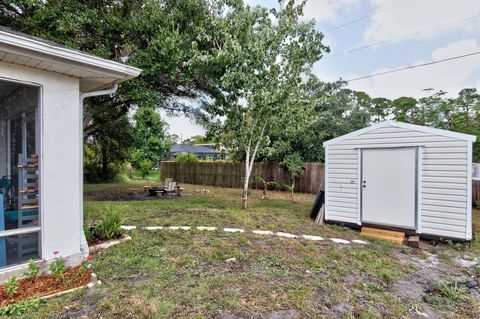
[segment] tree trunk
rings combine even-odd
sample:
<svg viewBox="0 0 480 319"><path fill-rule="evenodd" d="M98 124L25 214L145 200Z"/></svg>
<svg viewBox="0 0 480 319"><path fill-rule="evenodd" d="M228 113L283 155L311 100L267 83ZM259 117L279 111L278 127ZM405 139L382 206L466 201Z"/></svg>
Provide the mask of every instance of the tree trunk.
<svg viewBox="0 0 480 319"><path fill-rule="evenodd" d="M242 203L242 208L245 209L247 208L248 198L248 190L250 173L249 168L249 156L247 153L247 157L245 163L245 175L243 188Z"/></svg>
<svg viewBox="0 0 480 319"><path fill-rule="evenodd" d="M250 157L251 143L251 139L249 142L246 150L245 171L245 175L243 191L242 202L242 208L245 209L247 208L248 194L249 179L252 171L256 155L263 138L266 126L266 122L262 128L259 138L256 143L255 147Z"/></svg>
<svg viewBox="0 0 480 319"><path fill-rule="evenodd" d="M267 183L265 180L264 185L263 194L262 199L267 199Z"/></svg>
<svg viewBox="0 0 480 319"><path fill-rule="evenodd" d="M296 178L292 177L291 193L291 201L294 202L295 202L294 192L295 184L295 179Z"/></svg>
<svg viewBox="0 0 480 319"><path fill-rule="evenodd" d="M102 178L104 182L108 182L109 179L108 168L107 152L106 152L105 148L102 148Z"/></svg>

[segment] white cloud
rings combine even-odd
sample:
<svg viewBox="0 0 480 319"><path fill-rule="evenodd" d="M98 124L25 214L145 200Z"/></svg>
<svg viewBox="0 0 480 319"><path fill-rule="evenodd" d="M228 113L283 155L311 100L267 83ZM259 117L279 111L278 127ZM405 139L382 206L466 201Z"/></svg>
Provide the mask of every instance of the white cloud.
<svg viewBox="0 0 480 319"><path fill-rule="evenodd" d="M308 0L304 9L304 17L309 20L314 19L318 22L336 22L339 17L339 13L343 11L349 11L355 8L359 5L360 0Z"/></svg>
<svg viewBox="0 0 480 319"><path fill-rule="evenodd" d="M480 1L476 0L423 0L419 1L409 0L371 0L371 4L374 9L370 22L364 33L364 38L366 42L371 43L382 41L403 36L404 35L427 29L480 14ZM434 30L416 35L417 38L432 38L445 33L446 30L474 30L480 26L480 18L475 19L471 19Z"/></svg>
<svg viewBox="0 0 480 319"><path fill-rule="evenodd" d="M402 96L408 96L419 97L427 94L421 90L429 88L447 91L451 96L459 92L462 88L467 87L479 86L478 77L473 75L480 74L480 55L470 57L409 70L402 71L386 75L382 75L362 80L351 82L348 86L353 89L364 91L374 97L385 97L393 99ZM432 52L429 59L417 61L411 64L418 64L426 62L439 60L476 51L480 51L480 44L478 40L472 38L451 43L447 46L436 49ZM371 72L372 74L390 70L390 69L377 69ZM346 79L357 77L359 75L348 75ZM401 68L401 66L392 69Z"/></svg>

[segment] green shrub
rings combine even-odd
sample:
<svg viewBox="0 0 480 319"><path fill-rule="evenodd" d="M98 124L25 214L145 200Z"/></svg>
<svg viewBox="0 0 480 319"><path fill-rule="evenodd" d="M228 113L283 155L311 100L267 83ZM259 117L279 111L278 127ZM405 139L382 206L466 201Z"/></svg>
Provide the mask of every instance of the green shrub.
<svg viewBox="0 0 480 319"><path fill-rule="evenodd" d="M183 163L195 163L199 161L197 155L192 153L179 153L176 158L176 162Z"/></svg>
<svg viewBox="0 0 480 319"><path fill-rule="evenodd" d="M18 292L19 283L18 279L14 276L13 276L9 278L8 279L5 283L5 288L8 296L10 296L10 297L16 294L17 290Z"/></svg>
<svg viewBox="0 0 480 319"><path fill-rule="evenodd" d="M10 304L0 309L0 316L18 316L24 314L29 311L36 310L37 310L46 303L44 302L46 301L39 299L41 298L35 298L31 299L25 300L12 304Z"/></svg>
<svg viewBox="0 0 480 319"><path fill-rule="evenodd" d="M131 180L127 175L119 173L114 176L113 181L114 183L123 184L127 184L131 182Z"/></svg>
<svg viewBox="0 0 480 319"><path fill-rule="evenodd" d="M480 200L478 200L477 199L476 204L477 209L480 209Z"/></svg>
<svg viewBox="0 0 480 319"><path fill-rule="evenodd" d="M49 269L52 274L56 277L62 277L63 279L63 275L67 269L67 267L64 260L60 257L56 257L54 261L50 264Z"/></svg>
<svg viewBox="0 0 480 319"><path fill-rule="evenodd" d="M33 260L31 258L28 262L28 272L27 270L24 274L25 277L30 278L35 278L40 274L41 270L40 266Z"/></svg>
<svg viewBox="0 0 480 319"><path fill-rule="evenodd" d="M101 219L98 225L96 225L94 231L97 238L105 240L108 240L120 237L123 233L121 227L125 220L121 215L121 207L112 205L110 206L105 206L104 208L105 212L103 212Z"/></svg>

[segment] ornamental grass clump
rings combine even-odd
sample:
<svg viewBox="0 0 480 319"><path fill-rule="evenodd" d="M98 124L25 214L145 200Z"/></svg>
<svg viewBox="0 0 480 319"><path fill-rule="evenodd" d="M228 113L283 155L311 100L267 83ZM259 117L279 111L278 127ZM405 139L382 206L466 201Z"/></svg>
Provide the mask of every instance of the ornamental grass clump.
<svg viewBox="0 0 480 319"><path fill-rule="evenodd" d="M105 206L105 212L102 216L99 223L95 226L93 231L96 238L103 240L109 240L113 239L118 238L123 234L123 230L121 227L125 221L121 214L121 206Z"/></svg>

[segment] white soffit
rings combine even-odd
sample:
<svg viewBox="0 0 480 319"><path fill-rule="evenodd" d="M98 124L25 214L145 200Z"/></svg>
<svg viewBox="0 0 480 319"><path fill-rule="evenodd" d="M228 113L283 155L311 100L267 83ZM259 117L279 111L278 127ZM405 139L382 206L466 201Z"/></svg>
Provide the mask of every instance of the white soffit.
<svg viewBox="0 0 480 319"><path fill-rule="evenodd" d="M101 58L61 46L54 43L30 36L22 34L0 27L0 60L5 62L62 74L80 79L80 91L86 92L105 87L113 83L119 83L136 77L141 73L140 69L120 63Z"/></svg>

